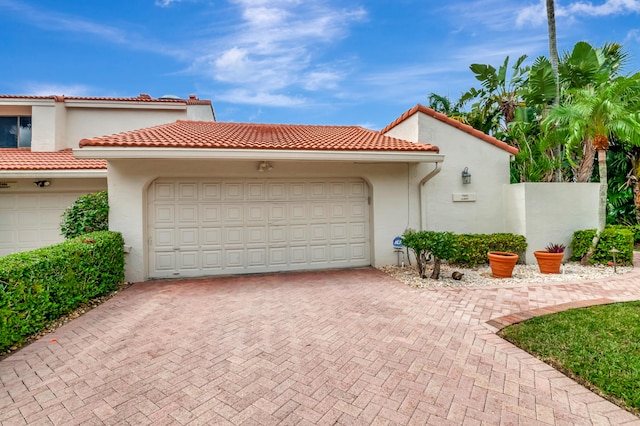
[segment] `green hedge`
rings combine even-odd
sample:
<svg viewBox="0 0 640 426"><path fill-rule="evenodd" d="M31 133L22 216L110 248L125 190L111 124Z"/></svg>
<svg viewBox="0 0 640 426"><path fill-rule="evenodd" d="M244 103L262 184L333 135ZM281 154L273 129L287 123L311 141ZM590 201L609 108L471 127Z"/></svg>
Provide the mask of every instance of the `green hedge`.
<svg viewBox="0 0 640 426"><path fill-rule="evenodd" d="M610 251L614 246L619 252L616 256L616 260L618 264L631 265L633 262L634 236L634 232L626 227L616 226L608 226L602 231L593 257L591 263L605 264L613 259ZM586 254L591 246L592 240L596 233L594 228L589 230L581 230L574 233L571 245L572 254L571 261L578 261Z"/></svg>
<svg viewBox="0 0 640 426"><path fill-rule="evenodd" d="M84 302L117 289L118 285L124 281L124 242L121 234L108 231L101 231L92 233L55 245L31 251L13 254L0 258L0 352L23 341L29 336L38 332L49 322L71 311Z"/></svg>
<svg viewBox="0 0 640 426"><path fill-rule="evenodd" d="M74 238L89 233L97 231L105 231L109 229L108 222L109 205L108 204L108 192L105 190L100 192L87 194L81 196L72 203L62 214L62 220L60 225L61 233L66 239Z"/></svg>
<svg viewBox="0 0 640 426"><path fill-rule="evenodd" d="M450 259L451 262L463 266L473 267L482 264L488 263L487 253L490 251L500 251L516 253L522 258L527 246L526 240L524 236L507 233L497 233L495 234L461 234L457 235L458 241L458 250L457 255Z"/></svg>

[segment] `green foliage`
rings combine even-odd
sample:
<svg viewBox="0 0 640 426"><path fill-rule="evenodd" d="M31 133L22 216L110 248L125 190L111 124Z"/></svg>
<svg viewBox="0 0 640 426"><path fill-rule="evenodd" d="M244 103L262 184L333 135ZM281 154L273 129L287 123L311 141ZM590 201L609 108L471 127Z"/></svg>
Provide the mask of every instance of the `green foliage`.
<svg viewBox="0 0 640 426"><path fill-rule="evenodd" d="M596 387L606 394L622 401L628 407L634 409L636 414L640 412L640 354L638 342L640 342L640 302L632 302L569 310L555 314L537 317L525 322L510 326L501 331L501 336L539 358L571 376L576 376Z"/></svg>
<svg viewBox="0 0 640 426"><path fill-rule="evenodd" d="M96 193L87 194L80 197L66 209L62 216L61 229L61 234L67 239L74 238L87 233L91 232L108 230L108 211L109 211L107 190Z"/></svg>
<svg viewBox="0 0 640 426"><path fill-rule="evenodd" d="M402 243L414 252L417 260L419 273L422 278L426 277L425 270L428 254L432 254L436 263L434 270L435 271L441 260L448 260L454 257L458 251L456 235L450 232L420 231L406 230L402 237ZM437 274L432 274L432 278L437 279Z"/></svg>
<svg viewBox="0 0 640 426"><path fill-rule="evenodd" d="M0 351L25 340L25 338L41 330L46 323L73 310L80 304L100 295L113 291L124 279L124 242L120 233L106 231L92 233L55 245L31 251L13 254L0 258Z"/></svg>
<svg viewBox="0 0 640 426"><path fill-rule="evenodd" d="M619 251L616 255L616 261L618 264L631 265L633 261L634 235L634 231L624 226L607 226L601 233L593 258L591 260L592 263L606 264L614 259L610 250L615 247ZM596 232L595 228L590 230L581 230L575 232L571 243L572 255L571 260L578 261L588 252Z"/></svg>
<svg viewBox="0 0 640 426"><path fill-rule="evenodd" d="M487 255L488 251L499 251L516 253L522 258L527 246L526 240L524 236L507 233L498 233L496 234L465 234L457 235L457 242L458 250L457 255L449 259L453 263L459 264L463 266L473 267L488 262Z"/></svg>

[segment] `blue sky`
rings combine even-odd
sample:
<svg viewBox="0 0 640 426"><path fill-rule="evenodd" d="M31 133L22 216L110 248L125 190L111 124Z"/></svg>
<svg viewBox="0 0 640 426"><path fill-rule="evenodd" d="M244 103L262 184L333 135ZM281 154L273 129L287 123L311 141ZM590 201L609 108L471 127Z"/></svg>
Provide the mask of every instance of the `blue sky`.
<svg viewBox="0 0 640 426"><path fill-rule="evenodd" d="M478 84L468 66L473 63L488 63L498 67L508 54L512 61L526 53L530 62L537 56L549 54L544 0L447 0L112 0L106 1L0 0L0 58L0 93L9 94L88 96L134 96L145 92L155 97L170 94L186 97L192 93L203 99L212 99L218 121L358 125L378 130L418 103L425 103L431 91L455 99L464 91ZM640 0L555 0L559 52L568 50L582 39L597 47L609 41L623 44L630 57L626 72L640 71Z"/></svg>

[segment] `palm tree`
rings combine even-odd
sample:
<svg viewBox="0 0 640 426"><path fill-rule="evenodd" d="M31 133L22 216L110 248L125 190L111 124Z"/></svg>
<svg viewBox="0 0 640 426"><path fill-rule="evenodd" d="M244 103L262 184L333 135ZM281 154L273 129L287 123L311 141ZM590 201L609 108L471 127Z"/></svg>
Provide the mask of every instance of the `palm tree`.
<svg viewBox="0 0 640 426"><path fill-rule="evenodd" d="M613 136L632 145L640 145L640 73L630 77L618 77L603 85L592 85L571 91L565 104L552 107L543 123L548 130L555 128L565 134L567 138L566 145L568 151L582 148L584 142L598 153L599 178L600 182L599 203L599 218L598 229L591 249L583 261L588 261L592 255L600 233L604 228L606 222L607 174L606 153L609 146L609 139Z"/></svg>
<svg viewBox="0 0 640 426"><path fill-rule="evenodd" d="M559 105L560 101L560 90L558 64L559 64L559 56L557 48L557 38L555 20L555 9L554 0L546 0L546 6L548 26L550 60L555 82L555 90L554 105ZM560 183L563 180L562 175L562 167L559 165L556 170L555 175L555 180ZM559 143L554 150L556 158L560 158L562 154L562 147Z"/></svg>
<svg viewBox="0 0 640 426"><path fill-rule="evenodd" d="M567 93L569 97L573 96L575 91L580 89L595 88L606 85L619 76L620 69L626 62L628 57L626 53L622 51L622 46L614 43L605 44L602 48L594 48L586 42L578 42L570 52L564 54L559 64L559 78L563 93ZM578 164L569 157L569 162L575 167L574 174L576 182L589 182L592 177L596 152L591 141L584 139L582 143L582 149L577 151ZM572 102L569 98L562 102Z"/></svg>
<svg viewBox="0 0 640 426"><path fill-rule="evenodd" d="M467 120L463 111L464 104L465 102L463 98L460 99L453 104L449 97L440 95L432 92L428 96L428 107L436 111L444 114L451 118L461 122L461 123L468 124Z"/></svg>
<svg viewBox="0 0 640 426"><path fill-rule="evenodd" d="M512 76L507 80L507 72L509 65L509 56L505 58L504 62L498 69L488 64L473 64L469 67L475 75L476 79L480 81L482 88L478 89L472 88L460 98L465 101L473 99L477 99L476 103L472 105L472 113L468 119L473 127L495 136L508 131L508 126L515 118L516 109L522 104L519 96L519 92L524 84L526 84L529 67L521 67L527 56L523 54L512 67Z"/></svg>

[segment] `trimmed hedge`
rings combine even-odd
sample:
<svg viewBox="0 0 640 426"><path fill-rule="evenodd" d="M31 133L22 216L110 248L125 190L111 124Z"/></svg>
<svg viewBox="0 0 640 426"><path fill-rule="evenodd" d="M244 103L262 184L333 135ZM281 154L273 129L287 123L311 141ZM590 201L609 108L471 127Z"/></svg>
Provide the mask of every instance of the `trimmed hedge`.
<svg viewBox="0 0 640 426"><path fill-rule="evenodd" d="M482 264L488 263L487 253L490 251L500 251L516 253L522 258L527 246L526 239L524 236L507 233L497 233L493 234L461 234L457 235L458 243L457 241L458 250L457 255L451 258L449 262L464 266L473 267Z"/></svg>
<svg viewBox="0 0 640 426"><path fill-rule="evenodd" d="M62 214L62 220L60 224L61 234L67 239L74 238L89 233L97 231L105 231L109 229L108 222L108 216L109 210L107 189L101 192L86 194L81 196L72 203Z"/></svg>
<svg viewBox="0 0 640 426"><path fill-rule="evenodd" d="M27 337L43 329L47 323L77 308L80 304L100 295L116 290L119 284L124 281L124 242L121 234L109 231L98 231L55 245L31 251L13 254L0 258L0 351L4 351L13 345L24 342Z"/></svg>
<svg viewBox="0 0 640 426"><path fill-rule="evenodd" d="M616 263L630 266L633 262L634 238L634 232L626 227L616 226L608 226L602 231L593 257L591 263L605 264L613 259L610 251L614 246L619 252L616 256ZM579 261L588 251L591 246L593 238L596 233L596 229L582 230L574 232L571 244L572 256L570 260L575 261Z"/></svg>

